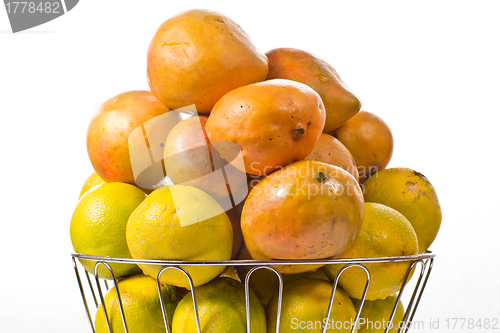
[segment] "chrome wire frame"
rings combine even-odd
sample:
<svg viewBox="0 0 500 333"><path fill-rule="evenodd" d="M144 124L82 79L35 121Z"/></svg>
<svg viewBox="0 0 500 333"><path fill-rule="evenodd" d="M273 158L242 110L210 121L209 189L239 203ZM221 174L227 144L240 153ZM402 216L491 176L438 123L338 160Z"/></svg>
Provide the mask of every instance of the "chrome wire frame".
<svg viewBox="0 0 500 333"><path fill-rule="evenodd" d="M78 254L71 254L74 269L87 318L93 333L95 333L95 323L93 322L86 293L91 293L96 310L101 304L109 333L113 333L109 316L106 310L101 284L102 280L107 291L111 288L106 280L99 278L99 266L104 266L110 273L117 298L125 333L129 333L118 286L118 281L109 263L118 263L162 266L156 278L158 291L166 332L170 333L165 306L161 291L161 276L167 269L174 269L184 273L190 285L197 330L197 333L201 333L201 328L193 280L189 273L183 266L252 266L244 278L247 328L247 333L251 333L250 288L249 284L252 274L259 269L266 269L275 273L279 281L276 333L279 333L282 306L283 284L283 278L274 265L344 265L339 271L333 282L333 286L325 319L330 317L335 294L341 274L352 267L362 268L366 274L366 283L351 331L351 333L355 333L371 279L369 269L364 265L371 263L398 262L411 262L406 273L384 333L388 333L395 315L398 304L402 301L402 296L412 275L412 269L415 273L418 264L421 268L414 289L405 311L398 333L405 333L409 330L431 272L435 255L429 252L420 255L393 257L343 259L297 260L272 260L268 261L246 260L202 261L148 260L102 257ZM88 272L82 268L83 273L78 269L77 258L96 262L94 267L95 287L92 282ZM81 274L85 275L88 284L85 289L82 279ZM326 333L328 327L324 324L322 333ZM97 289L98 298L96 294L95 289Z"/></svg>

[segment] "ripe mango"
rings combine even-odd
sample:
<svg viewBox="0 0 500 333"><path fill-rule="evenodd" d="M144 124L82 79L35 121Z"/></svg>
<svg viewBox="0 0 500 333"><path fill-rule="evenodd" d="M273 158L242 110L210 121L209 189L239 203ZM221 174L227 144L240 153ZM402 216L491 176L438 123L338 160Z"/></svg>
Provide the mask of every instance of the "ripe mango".
<svg viewBox="0 0 500 333"><path fill-rule="evenodd" d="M314 55L302 50L291 48L277 48L266 53L269 63L269 71L266 79L274 79L279 78L293 80L306 84L317 92L322 97L326 112L326 122L323 132L328 133L339 127L346 121L357 113L361 107L361 102L342 80L338 74L331 65Z"/></svg>
<svg viewBox="0 0 500 333"><path fill-rule="evenodd" d="M171 108L175 109L195 104L198 112L203 113L209 113L217 100L229 91L238 87L265 80L268 70L267 57L257 49L243 29L228 17L215 12L204 10L188 10L167 20L159 27L150 44L147 56L147 67L148 79L151 90L159 100Z"/></svg>
<svg viewBox="0 0 500 333"><path fill-rule="evenodd" d="M325 119L325 110L320 97L313 89L301 83L289 80L276 79L252 84L235 89L223 96L214 107L206 123L206 130L210 141L224 158L241 171L255 175L267 175L278 169L308 156L314 148L324 127ZM234 143L238 145L241 150L242 159L235 159L233 149L228 145L214 145L219 142Z"/></svg>

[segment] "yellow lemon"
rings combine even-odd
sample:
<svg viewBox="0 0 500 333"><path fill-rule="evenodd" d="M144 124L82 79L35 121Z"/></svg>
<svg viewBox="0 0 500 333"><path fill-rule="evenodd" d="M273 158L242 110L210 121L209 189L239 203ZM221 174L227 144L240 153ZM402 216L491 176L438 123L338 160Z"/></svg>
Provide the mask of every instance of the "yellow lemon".
<svg viewBox="0 0 500 333"><path fill-rule="evenodd" d="M173 260L229 260L231 256L233 234L231 222L221 207L213 198L203 191L191 186L174 185L154 190L130 216L126 230L127 243L133 258L142 259ZM184 266L192 277L195 287L210 281L223 272L225 266ZM188 278L181 272L174 269L167 269L162 275L162 282L180 287L189 288ZM139 265L146 274L156 278L162 266L152 265Z"/></svg>
<svg viewBox="0 0 500 333"><path fill-rule="evenodd" d="M96 186L104 184L105 182L95 171L91 173L91 174L86 180L81 190L79 198L81 198L87 191Z"/></svg>
<svg viewBox="0 0 500 333"><path fill-rule="evenodd" d="M134 210L146 197L145 193L132 184L118 183L107 183L92 191L85 194L78 203L74 211L71 222L70 231L71 240L75 251L82 254L123 258L131 258L127 245L125 236L126 226L129 217ZM116 277L134 274L141 272L136 265L111 263L110 265ZM95 261L81 260L82 264L87 271L94 274ZM99 278L111 279L111 273L103 266L99 267Z"/></svg>
<svg viewBox="0 0 500 333"><path fill-rule="evenodd" d="M200 322L201 333L219 333L224 332L231 333L246 332L246 313L244 284L233 279L225 277L226 278L218 278L205 285L194 288ZM174 333L196 333L197 331L192 296L191 291L181 300L174 313L172 326ZM251 333L266 333L266 318L264 308L257 297L250 288L250 309Z"/></svg>
<svg viewBox="0 0 500 333"><path fill-rule="evenodd" d="M419 242L419 248L422 253L426 251L437 236L441 224L442 216L440 204L435 190L433 186L425 176L411 169L405 168L390 168L379 172L369 178L364 184L364 193L365 201L381 203L396 210L405 216L412 225L417 235Z"/></svg>
<svg viewBox="0 0 500 333"><path fill-rule="evenodd" d="M150 277L140 274L125 279L118 283L118 288L122 304L127 327L129 333L162 333L166 332L156 280ZM113 333L120 333L125 332L115 287L112 287L105 296L105 304L111 328ZM161 287L162 296L165 307L169 327L171 330L172 317L175 309L180 299L175 287L163 283ZM96 316L95 325L96 333L109 333L102 305L99 305Z"/></svg>
<svg viewBox="0 0 500 333"><path fill-rule="evenodd" d="M397 295L394 296L390 296L383 300L365 301L360 315L357 327L358 327L358 333L384 333L387 327L389 327L388 333L397 333L401 324L401 326L403 325L402 321L404 316L404 308L401 302L399 302L392 322L388 322L397 299ZM357 310L360 304L360 300L352 299L353 303Z"/></svg>
<svg viewBox="0 0 500 333"><path fill-rule="evenodd" d="M337 258L360 258L414 255L418 253L418 243L416 234L408 220L401 214L392 208L376 203L365 203L365 214L360 233L353 246ZM371 279L366 298L368 300L383 299L394 294L401 288L406 272L410 266L410 262L366 263L365 267L369 270ZM350 267L343 272L338 280L340 285L351 298L361 299L366 282L366 273L361 267ZM332 282L336 275L344 265L326 265L324 270Z"/></svg>
<svg viewBox="0 0 500 333"><path fill-rule="evenodd" d="M301 279L286 285L283 290L283 294L280 323L280 333L320 333L325 326L327 326L326 333L337 332L350 332L356 315L356 311L350 299L347 295L341 288L337 288L335 292L332 309L327 321L325 320L333 286L331 282L317 279ZM271 299L266 309L268 324L268 332L275 332L277 319L278 292Z"/></svg>

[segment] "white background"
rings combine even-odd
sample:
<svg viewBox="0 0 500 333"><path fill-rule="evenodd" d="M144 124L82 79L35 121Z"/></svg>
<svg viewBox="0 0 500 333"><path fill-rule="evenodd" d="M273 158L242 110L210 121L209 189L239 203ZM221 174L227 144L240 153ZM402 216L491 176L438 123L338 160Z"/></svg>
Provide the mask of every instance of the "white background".
<svg viewBox="0 0 500 333"><path fill-rule="evenodd" d="M426 175L436 188L443 210L442 228L431 250L437 254L435 266L415 318L425 322L440 318L440 331L444 331L446 317L500 318L500 285L498 262L500 252L498 174L500 63L500 7L496 1L414 1L302 1L297 3L289 1L100 1L82 0L71 12L51 22L22 33L12 35L5 11L0 7L0 141L1 147L0 332L90 332L79 294L70 259L69 224L82 184L92 170L86 151L85 140L87 126L97 106L105 100L124 91L148 88L146 77L146 49L158 26L170 16L189 8L205 8L221 11L241 25L263 53L275 47L297 47L314 53L329 61L363 102L363 109L377 114L390 125L395 139L394 156L390 166L410 167Z"/></svg>

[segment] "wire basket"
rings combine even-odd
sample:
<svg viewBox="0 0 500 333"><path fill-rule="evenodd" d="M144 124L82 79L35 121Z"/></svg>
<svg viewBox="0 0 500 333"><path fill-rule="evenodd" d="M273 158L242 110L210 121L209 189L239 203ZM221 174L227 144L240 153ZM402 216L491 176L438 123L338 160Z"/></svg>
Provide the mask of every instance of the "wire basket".
<svg viewBox="0 0 500 333"><path fill-rule="evenodd" d="M278 260L266 261L244 260L208 261L177 261L128 259L92 256L79 254L72 254L72 260L79 288L91 331L95 333L95 327L89 306L95 306L96 311L101 303L109 332L113 333L104 302L103 286L108 291L111 287L106 280L99 278L98 267L102 265L110 272L117 296L118 303L125 332L129 333L124 312L116 277L109 263L116 263L150 265L156 265L163 266L157 277L157 287L165 325L166 333L171 333L167 321L165 306L161 293L160 277L167 269L177 269L186 275L191 289L196 322L197 332L202 333L198 313L195 291L192 278L182 266L252 266L244 278L246 307L247 332L250 333L250 303L249 282L253 273L260 269L266 269L276 273L279 282L277 320L276 333L279 333L282 302L283 280L282 275L272 266L277 265L326 265L334 264L345 265L339 271L333 283L333 288L330 298L328 309L324 318L329 318L339 278L344 271L353 267L360 267L366 272L366 282L362 298L350 333L355 331L370 283L370 273L364 264L391 262L411 262L406 273L388 322L392 322L395 315L397 306L402 300L403 292L407 289L413 287L413 292L405 307L405 312L397 333L403 333L409 330L417 308L431 272L435 255L429 252L423 254L408 256L348 259L300 260ZM92 279L87 271L75 259L85 259L97 262L95 266L94 278ZM414 287L407 284L411 277L411 272L414 268L416 275L416 266L420 266L420 271ZM321 332L326 333L327 328L325 324ZM385 332L389 331L391 326L387 325ZM90 294L93 301L89 303ZM84 286L85 279L88 285Z"/></svg>

